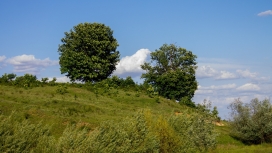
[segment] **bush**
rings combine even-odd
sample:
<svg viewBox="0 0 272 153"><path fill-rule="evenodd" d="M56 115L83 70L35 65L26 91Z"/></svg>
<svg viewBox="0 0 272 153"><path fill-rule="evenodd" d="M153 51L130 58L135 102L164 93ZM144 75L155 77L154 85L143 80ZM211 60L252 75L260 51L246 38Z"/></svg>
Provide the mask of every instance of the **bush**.
<svg viewBox="0 0 272 153"><path fill-rule="evenodd" d="M6 74L5 72L4 76L3 74L1 78L0 76L0 83L3 84L7 84L13 81L16 76L17 75L13 73L9 74Z"/></svg>
<svg viewBox="0 0 272 153"><path fill-rule="evenodd" d="M66 84L62 85L58 85L58 88L56 89L56 93L60 94L64 95L62 94L68 93Z"/></svg>
<svg viewBox="0 0 272 153"><path fill-rule="evenodd" d="M154 134L149 127L144 114L142 113L138 113L132 118L127 118L121 122L118 123L110 121L104 122L98 129L94 136L94 139L92 145L93 152L125 152L123 153L130 152L159 152L159 140Z"/></svg>
<svg viewBox="0 0 272 153"><path fill-rule="evenodd" d="M51 129L47 126L44 126L40 123L36 125L32 124L30 124L27 120L23 120L19 117L13 114L5 119L3 116L0 116L0 152L30 152L40 145L39 143L44 142L49 143L50 136L49 129ZM44 139L49 138L46 140Z"/></svg>
<svg viewBox="0 0 272 153"><path fill-rule="evenodd" d="M50 81L49 80L49 85L52 86L56 85L56 79L57 81L56 77L52 77L54 78Z"/></svg>
<svg viewBox="0 0 272 153"><path fill-rule="evenodd" d="M183 96L179 102L179 104L188 106L189 107L195 108L197 106L195 104L189 97L185 96L184 98Z"/></svg>
<svg viewBox="0 0 272 153"><path fill-rule="evenodd" d="M15 82L14 80L14 85L15 85L19 87L24 87L26 88L31 87L35 87L39 86L39 83L41 82L38 81L36 76L31 74L26 74L23 76L16 77Z"/></svg>
<svg viewBox="0 0 272 153"><path fill-rule="evenodd" d="M256 98L256 99L251 100L251 102L247 104L244 104L240 99L236 99L230 106L231 112L230 126L231 132L231 136L238 139L247 144L258 144L268 142L272 142L272 106L269 100L267 99L260 101Z"/></svg>
<svg viewBox="0 0 272 153"><path fill-rule="evenodd" d="M216 146L216 137L217 135L214 130L213 118L208 114L204 113L200 113L190 114L190 115L183 113L178 114L180 115L173 116L169 119L169 123L175 130L182 141L182 144L180 148L180 152L186 152L186 153L190 152L194 153L195 152L206 152L211 149L214 149Z"/></svg>
<svg viewBox="0 0 272 153"><path fill-rule="evenodd" d="M166 153L170 152L172 153L179 152L177 153L186 152L205 152L215 147L216 143L215 139L216 135L213 131L214 127L211 120L204 115L199 117L199 114L195 114L188 117L185 113L184 115L173 116L168 119L161 116L155 116L150 113L150 111L140 111L135 115L131 118L128 118L118 123L110 121L104 123L99 127L97 131L94 135L92 146L93 152L99 151L102 152L159 152Z"/></svg>
<svg viewBox="0 0 272 153"><path fill-rule="evenodd" d="M103 123L99 127L92 131L86 126L80 126L77 124L68 124L61 136L57 139L50 134L50 128L41 124L32 124L21 116L15 116L14 114L5 118L0 115L0 152L42 152L46 153L57 152L81 153L88 152L118 152L122 153L140 152L144 153L147 152L151 153L156 152L166 153L171 152L171 153L204 152L215 146L215 135L213 132L213 126L207 117L201 116L197 114L191 114L190 116L183 114L177 116L173 116L168 119L161 116L155 116L149 111L139 111L138 113L119 122L113 121L107 121Z"/></svg>

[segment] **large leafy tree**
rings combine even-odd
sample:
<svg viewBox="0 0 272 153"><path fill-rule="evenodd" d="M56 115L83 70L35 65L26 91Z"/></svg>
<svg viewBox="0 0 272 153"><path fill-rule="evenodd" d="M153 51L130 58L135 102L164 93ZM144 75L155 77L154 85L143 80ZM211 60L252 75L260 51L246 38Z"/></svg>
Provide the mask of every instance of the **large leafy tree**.
<svg viewBox="0 0 272 153"><path fill-rule="evenodd" d="M93 82L100 81L107 78L116 69L116 65L119 60L120 55L118 51L115 49L119 46L117 40L113 36L113 31L107 26L103 24L99 23L81 23L76 26L69 32L65 32L65 37L61 39L62 44L59 47L58 51L60 55L59 59L60 69L62 74L66 74L66 76L70 78L71 81L76 81L76 80L85 82L88 81Z"/></svg>
<svg viewBox="0 0 272 153"><path fill-rule="evenodd" d="M185 49L177 46L173 44L167 45L169 44L164 44L163 46L151 53L151 63L145 63L141 65L142 69L146 71L141 77L145 79L145 82L151 84L158 93L163 96L167 98L174 99L179 101L190 100L194 95L194 93L197 88L197 83L195 75L196 65L196 56L192 52Z"/></svg>

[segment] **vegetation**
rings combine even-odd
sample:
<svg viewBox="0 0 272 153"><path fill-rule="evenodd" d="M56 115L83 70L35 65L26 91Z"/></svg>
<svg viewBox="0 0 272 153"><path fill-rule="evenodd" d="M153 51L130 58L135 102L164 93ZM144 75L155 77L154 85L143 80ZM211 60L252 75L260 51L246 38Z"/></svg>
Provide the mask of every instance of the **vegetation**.
<svg viewBox="0 0 272 153"><path fill-rule="evenodd" d="M33 79L29 83L34 85L27 87L14 85L16 78L5 84L1 84L0 89L0 97L1 101L0 106L0 152L203 152L211 150L215 147L216 142L212 114L194 109L178 104L174 101L169 100L159 97L159 104L156 97L149 96L149 92L145 86L134 83L130 76L124 79L114 76L100 82L80 84L74 83L56 83L55 80L42 79L42 81ZM28 78L36 78L35 76L25 75ZM174 112L182 112L177 115Z"/></svg>
<svg viewBox="0 0 272 153"><path fill-rule="evenodd" d="M134 83L130 76L125 79L114 76L99 82L82 84L72 83L57 83L55 77L53 80L43 79L40 82L35 76L28 74L17 77L32 81L25 81L30 84L27 88L23 84L15 84L17 78L5 79L10 74L4 74L0 79L0 97L1 101L0 106L0 152L115 152L208 152L269 152L272 148L272 144L262 140L261 145L249 145L242 143L238 137L233 135L232 131L235 129L232 122L221 121L225 126L217 126L213 125L218 121L218 112L216 108L210 111L211 103L204 100L203 104L199 104L194 108L187 107L179 104L174 101L165 99L159 96L154 92L153 87L144 84L140 85ZM260 101L254 99L253 103L262 105L251 105L258 110L264 112L266 107L271 109L268 100ZM269 111L265 113L257 113L259 117L263 115L263 119L253 121L268 126L270 123L269 119L266 123L260 121L268 117Z"/></svg>
<svg viewBox="0 0 272 153"><path fill-rule="evenodd" d="M230 135L245 143L250 144L258 144L267 142L267 143L272 141L272 106L269 100L267 99L260 101L257 99L253 99L249 104L245 104L238 99L237 98L230 106L230 108L232 112L232 118L230 122L231 131Z"/></svg>
<svg viewBox="0 0 272 153"><path fill-rule="evenodd" d="M119 52L116 50L118 46L118 42L113 36L113 32L109 27L99 23L81 23L76 26L69 32L65 32L65 37L61 39L62 44L59 47L58 51L60 55L59 61L61 73L66 75L72 81L77 81L75 80L86 82L100 81L106 79L116 69L116 65L119 60Z"/></svg>
<svg viewBox="0 0 272 153"><path fill-rule="evenodd" d="M160 95L166 98L170 99L174 99L190 106L194 106L191 101L194 95L194 93L197 88L197 82L195 77L196 63L196 56L192 52L180 47L178 47L173 44L167 45L169 44L164 44L163 46L151 53L151 63L145 63L140 67L147 72L141 75L143 79L144 77L146 83L151 84L158 93Z"/></svg>
<svg viewBox="0 0 272 153"><path fill-rule="evenodd" d="M192 52L172 44L165 44L157 50L151 53L151 63L145 63L140 67L147 72L141 75L145 80L143 84L136 84L130 76L124 79L117 76L109 77L116 68L116 64L119 60L119 52L115 50L118 46L117 40L113 36L113 32L107 25L96 23L84 23L76 26L61 39L62 43L59 47L61 73L69 77L73 83L58 83L56 78L50 80L46 77L39 80L35 75L29 74L22 76L17 76L13 73L0 76L0 152L45 152L56 153L67 152L71 153L76 152L116 152L120 153L139 152L181 153L210 152L267 152L272 150L272 106L268 99L261 101L254 99L249 104L245 104L238 99L230 105L232 112L231 121L221 121L216 106L211 111L211 102L204 100L203 104L195 105L192 101L197 85L195 76L196 64L196 56ZM79 80L83 83L74 83Z"/></svg>

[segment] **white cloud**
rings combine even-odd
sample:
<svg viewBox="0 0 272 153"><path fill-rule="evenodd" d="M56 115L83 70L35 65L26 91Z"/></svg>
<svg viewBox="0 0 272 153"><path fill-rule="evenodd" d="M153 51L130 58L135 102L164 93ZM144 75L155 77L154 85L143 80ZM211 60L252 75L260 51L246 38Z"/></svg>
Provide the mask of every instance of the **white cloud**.
<svg viewBox="0 0 272 153"><path fill-rule="evenodd" d="M205 90L212 90L210 89L215 90L219 90L232 89L236 88L236 84L233 83L233 84L220 85L218 86L213 85L209 87L206 87L198 86L198 89Z"/></svg>
<svg viewBox="0 0 272 153"><path fill-rule="evenodd" d="M3 64L1 64L1 63L5 61L6 57L7 56L0 56L0 69L2 68Z"/></svg>
<svg viewBox="0 0 272 153"><path fill-rule="evenodd" d="M220 71L219 75L215 78L218 79L234 79L238 77L234 74L230 72L226 71Z"/></svg>
<svg viewBox="0 0 272 153"><path fill-rule="evenodd" d="M272 15L272 10L268 10L263 12L262 12L257 15L259 16L265 16Z"/></svg>
<svg viewBox="0 0 272 153"><path fill-rule="evenodd" d="M17 56L7 59L7 63L13 65L14 69L13 71L16 72L20 72L36 74L42 69L49 66L56 65L58 64L58 61L53 61L48 58L43 59L43 60L34 58L34 55L28 55L22 54L24 55Z"/></svg>
<svg viewBox="0 0 272 153"><path fill-rule="evenodd" d="M226 59L218 58L199 58L197 59L198 65L199 66L205 66L205 65L213 68L216 69L223 70L221 69L227 70L240 69L245 68L244 66L238 63L237 62L237 61L230 60Z"/></svg>
<svg viewBox="0 0 272 153"><path fill-rule="evenodd" d="M237 90L244 91L259 91L260 89L260 87L258 85L250 83L247 83L237 88Z"/></svg>
<svg viewBox="0 0 272 153"><path fill-rule="evenodd" d="M238 74L240 78L251 79L252 82L258 83L262 83L266 82L270 80L270 77L262 77L258 76L258 75L255 71L254 73L249 71L248 69L246 70L236 70L236 71Z"/></svg>
<svg viewBox="0 0 272 153"><path fill-rule="evenodd" d="M6 58L6 56L0 56L0 62L3 62Z"/></svg>
<svg viewBox="0 0 272 153"><path fill-rule="evenodd" d="M236 72L242 77L245 78L249 78L253 79L256 78L257 74L258 73L253 73L248 70L243 70L245 71L241 70L237 70Z"/></svg>
<svg viewBox="0 0 272 153"><path fill-rule="evenodd" d="M141 49L136 52L136 53L131 56L127 56L121 59L119 63L118 63L116 67L116 71L112 74L117 75L119 75L132 74L130 73L135 74L135 73L140 75L143 71L140 65L144 64L147 58L150 53L151 52L147 49Z"/></svg>
<svg viewBox="0 0 272 153"><path fill-rule="evenodd" d="M234 74L230 72L226 71L220 71L220 72L214 69L209 66L202 66L198 67L198 68L196 72L196 76L199 78L212 78L220 80L227 79L234 79L238 77Z"/></svg>
<svg viewBox="0 0 272 153"><path fill-rule="evenodd" d="M198 67L196 72L196 76L199 78L204 78L215 77L218 73L217 71L209 66L200 66L202 67Z"/></svg>

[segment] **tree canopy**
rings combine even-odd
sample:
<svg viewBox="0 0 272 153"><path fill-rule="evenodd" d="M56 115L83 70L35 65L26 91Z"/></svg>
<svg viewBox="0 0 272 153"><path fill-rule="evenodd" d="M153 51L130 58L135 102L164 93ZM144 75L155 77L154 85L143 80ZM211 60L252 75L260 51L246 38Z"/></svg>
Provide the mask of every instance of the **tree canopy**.
<svg viewBox="0 0 272 153"><path fill-rule="evenodd" d="M66 74L66 76L70 78L71 81L76 81L76 80L85 82L88 81L93 82L100 81L107 78L115 69L120 56L119 51L116 50L119 45L117 41L113 36L113 31L107 26L103 24L99 23L81 23L76 26L69 32L65 32L65 37L61 39L62 44L59 46L58 51L60 55L59 60L61 74Z"/></svg>
<svg viewBox="0 0 272 153"><path fill-rule="evenodd" d="M167 45L169 44L165 44L150 54L151 58L151 63L145 63L140 67L147 72L140 76L145 79L145 82L151 84L159 94L165 97L170 99L174 99L179 101L184 100L190 100L194 95L194 93L197 88L197 84L195 76L196 64L197 64L195 60L197 56L192 53L192 52L185 49L177 46L173 44Z"/></svg>

